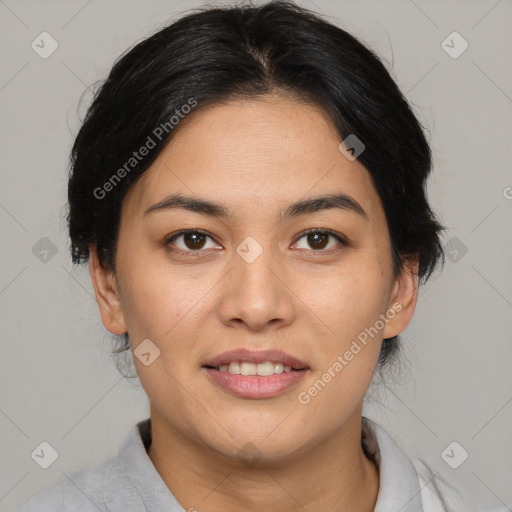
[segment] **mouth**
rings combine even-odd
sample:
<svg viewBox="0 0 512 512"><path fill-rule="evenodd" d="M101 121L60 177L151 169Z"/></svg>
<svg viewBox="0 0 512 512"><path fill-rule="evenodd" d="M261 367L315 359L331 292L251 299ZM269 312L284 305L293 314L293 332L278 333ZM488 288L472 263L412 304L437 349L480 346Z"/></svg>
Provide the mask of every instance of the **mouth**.
<svg viewBox="0 0 512 512"><path fill-rule="evenodd" d="M227 372L234 375L253 376L270 376L276 374L287 373L293 371L302 371L308 368L296 368L281 362L273 362L267 361L259 364L243 361L232 361L228 364L222 364L218 366L211 366L207 365L204 367L223 372Z"/></svg>
<svg viewBox="0 0 512 512"><path fill-rule="evenodd" d="M280 351L261 351L257 352L241 349L222 354L206 362L202 367L209 377L211 381L230 394L245 398L258 399L274 397L297 385L309 370L308 365L293 356Z"/></svg>

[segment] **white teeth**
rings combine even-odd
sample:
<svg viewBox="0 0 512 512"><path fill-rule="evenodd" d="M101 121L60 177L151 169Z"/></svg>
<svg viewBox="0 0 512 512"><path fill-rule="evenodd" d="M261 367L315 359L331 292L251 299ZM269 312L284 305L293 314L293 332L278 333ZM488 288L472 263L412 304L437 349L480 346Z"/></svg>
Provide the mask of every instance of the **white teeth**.
<svg viewBox="0 0 512 512"><path fill-rule="evenodd" d="M241 373L239 363L237 362L231 362L229 365L228 369L229 373L235 374L239 374Z"/></svg>
<svg viewBox="0 0 512 512"><path fill-rule="evenodd" d="M240 366L240 374L245 376L252 375L256 375L256 371L257 365L253 363L250 363L242 362Z"/></svg>
<svg viewBox="0 0 512 512"><path fill-rule="evenodd" d="M274 366L274 373L279 374L283 372L284 370L284 365L280 363L275 363Z"/></svg>
<svg viewBox="0 0 512 512"><path fill-rule="evenodd" d="M233 361L229 364L222 364L217 368L221 371L228 372L235 375L254 376L256 375L261 376L270 376L274 374L279 374L292 371L292 367L281 363L270 362L260 363L258 364L246 362Z"/></svg>
<svg viewBox="0 0 512 512"><path fill-rule="evenodd" d="M262 376L269 376L274 374L274 364L270 362L267 362L259 364L256 367L256 371L257 375Z"/></svg>

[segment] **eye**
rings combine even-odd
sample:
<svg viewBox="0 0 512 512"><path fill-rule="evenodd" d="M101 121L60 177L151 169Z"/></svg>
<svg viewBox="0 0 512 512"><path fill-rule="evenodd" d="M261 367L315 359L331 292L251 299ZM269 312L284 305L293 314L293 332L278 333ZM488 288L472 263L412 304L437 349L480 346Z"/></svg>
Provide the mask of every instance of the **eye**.
<svg viewBox="0 0 512 512"><path fill-rule="evenodd" d="M171 246L170 250L178 255L199 257L201 252L206 252L202 249L215 248L220 247L207 232L196 229L190 229L178 232L166 239L166 246ZM305 239L310 248L306 247L300 249L311 250L314 252L328 252L333 246L329 247L329 238L334 239L339 243L334 243L334 247L337 245L347 246L348 244L343 236L329 229L317 229L313 228L302 233L295 245L297 245L300 240ZM209 247L205 246L208 238L212 241L213 246ZM175 242L182 238L181 246Z"/></svg>
<svg viewBox="0 0 512 512"><path fill-rule="evenodd" d="M201 249L215 248L219 246L215 243L213 243L213 247L205 247L205 243L207 239L213 240L209 234L201 230L193 229L180 231L166 240L166 245L174 245L177 249L170 248L171 251L181 255L190 256L198 256L200 252L205 252ZM182 247L178 246L175 242L182 237Z"/></svg>
<svg viewBox="0 0 512 512"><path fill-rule="evenodd" d="M307 244L316 252L326 252L333 246L325 248L329 245L329 237L336 239L339 245L348 245L347 241L345 240L343 236L329 229L317 229L313 228L302 233L298 241L305 239ZM306 246L305 250L309 250ZM338 244L334 244L335 247Z"/></svg>

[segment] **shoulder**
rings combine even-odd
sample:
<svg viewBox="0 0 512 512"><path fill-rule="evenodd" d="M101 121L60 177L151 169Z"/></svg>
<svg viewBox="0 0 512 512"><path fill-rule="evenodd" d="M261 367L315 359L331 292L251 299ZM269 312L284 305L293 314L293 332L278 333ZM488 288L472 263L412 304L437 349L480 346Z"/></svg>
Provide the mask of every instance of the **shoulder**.
<svg viewBox="0 0 512 512"><path fill-rule="evenodd" d="M411 459L415 468L420 486L422 500L425 512L468 512L468 503L465 502L461 493L454 487L429 468L426 463L418 459Z"/></svg>
<svg viewBox="0 0 512 512"><path fill-rule="evenodd" d="M105 482L120 474L121 470L117 457L113 457L97 465L76 471L69 475L64 475L65 480L54 486L43 490L33 496L21 506L18 512L89 512L107 511L104 495Z"/></svg>
<svg viewBox="0 0 512 512"><path fill-rule="evenodd" d="M424 462L418 459L411 459L416 469L421 490L421 494L424 507L424 512L507 512L511 510L504 505L502 506L496 505L491 507L472 502L462 493L462 488L458 488L439 475L439 472L434 473Z"/></svg>
<svg viewBox="0 0 512 512"><path fill-rule="evenodd" d="M129 434L120 448L117 455L109 458L101 463L74 472L69 475L63 473L63 481L52 487L39 492L23 504L19 512L106 512L110 511L125 512L144 510L144 503L140 492L145 492L149 495L148 503L155 499L153 491L157 486L154 481L169 493L159 476L147 455L145 446L150 440L150 420L146 419L133 426ZM169 506L160 510L170 510Z"/></svg>
<svg viewBox="0 0 512 512"><path fill-rule="evenodd" d="M414 511L431 512L469 512L470 508L458 489L443 479L438 472L433 472L431 468L420 459L410 458L387 432L384 428L377 423L364 417L362 425L364 446L379 465L380 483L379 493L375 511L384 512L395 509L404 512Z"/></svg>

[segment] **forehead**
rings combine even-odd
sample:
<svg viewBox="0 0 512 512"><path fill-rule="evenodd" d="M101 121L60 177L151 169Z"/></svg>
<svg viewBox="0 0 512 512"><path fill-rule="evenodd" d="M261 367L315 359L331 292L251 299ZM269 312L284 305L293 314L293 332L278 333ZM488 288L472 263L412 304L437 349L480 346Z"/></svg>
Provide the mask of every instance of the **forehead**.
<svg viewBox="0 0 512 512"><path fill-rule="evenodd" d="M152 165L129 191L124 203L129 205L129 212L140 216L149 207L174 192L209 198L225 205L236 215L251 218L262 214L262 210L282 210L283 205L305 198L334 193L343 193L354 198L373 219L383 215L382 205L367 169L357 160L350 161L338 150L341 139L329 117L318 107L300 102L292 98L268 96L264 99L223 103L201 108L190 114L176 128L172 138Z"/></svg>

